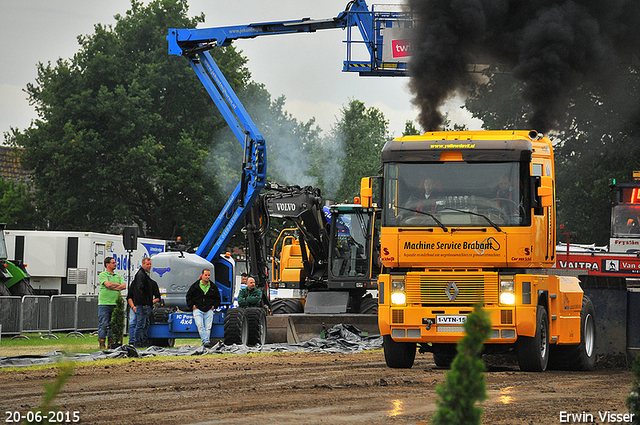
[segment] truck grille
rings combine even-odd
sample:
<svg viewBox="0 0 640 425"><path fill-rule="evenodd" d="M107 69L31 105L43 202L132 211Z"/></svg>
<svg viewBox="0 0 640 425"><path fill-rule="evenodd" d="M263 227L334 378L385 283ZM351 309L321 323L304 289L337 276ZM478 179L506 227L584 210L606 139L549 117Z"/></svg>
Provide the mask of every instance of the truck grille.
<svg viewBox="0 0 640 425"><path fill-rule="evenodd" d="M492 303L498 303L498 274L494 273L489 274L467 273L408 273L405 280L407 303L444 304L472 304L477 302ZM457 296L455 292L456 287L458 291ZM449 295L455 297L450 300Z"/></svg>

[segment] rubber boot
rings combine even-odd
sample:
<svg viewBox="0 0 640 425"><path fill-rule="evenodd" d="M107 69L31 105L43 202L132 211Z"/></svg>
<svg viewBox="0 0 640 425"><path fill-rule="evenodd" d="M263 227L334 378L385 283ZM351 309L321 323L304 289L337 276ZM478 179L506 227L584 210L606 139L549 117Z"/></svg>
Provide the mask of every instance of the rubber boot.
<svg viewBox="0 0 640 425"><path fill-rule="evenodd" d="M99 343L99 349L106 349L105 340L104 338L100 338L98 339Z"/></svg>

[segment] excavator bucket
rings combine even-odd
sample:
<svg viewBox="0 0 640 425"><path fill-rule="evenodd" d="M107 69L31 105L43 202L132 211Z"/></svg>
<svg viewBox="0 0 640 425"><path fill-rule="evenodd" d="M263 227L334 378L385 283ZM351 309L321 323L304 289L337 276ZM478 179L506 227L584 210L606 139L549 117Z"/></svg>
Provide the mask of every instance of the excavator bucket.
<svg viewBox="0 0 640 425"><path fill-rule="evenodd" d="M267 343L282 343L297 344L315 338L321 338L331 328L340 324L349 324L370 335L379 335L378 320L377 314L308 314L300 313L298 314L288 314L270 315L267 319Z"/></svg>

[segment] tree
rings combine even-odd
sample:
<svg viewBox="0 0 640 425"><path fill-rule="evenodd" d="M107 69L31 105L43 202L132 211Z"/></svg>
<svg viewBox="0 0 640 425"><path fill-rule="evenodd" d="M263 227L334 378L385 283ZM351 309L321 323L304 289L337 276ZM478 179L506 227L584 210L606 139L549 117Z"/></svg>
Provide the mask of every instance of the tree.
<svg viewBox="0 0 640 425"><path fill-rule="evenodd" d="M5 137L15 146L24 147L23 164L33 171L38 206L54 230L118 231L122 224L137 223L143 236L171 238L181 235L187 240L198 241L207 230L224 198L208 152L216 152L224 142L217 139L217 132L226 125L199 81L184 59L167 55L166 36L168 28L194 27L205 19L203 15L187 18L187 0L154 0L146 6L134 0L124 16L116 15L115 27L96 24L94 34L78 37L81 48L70 60L59 59L55 64L39 64L36 82L27 86L27 93L40 118L22 134L14 129ZM233 47L212 49L212 54L235 90L242 96L257 96L265 90L251 83L245 60Z"/></svg>
<svg viewBox="0 0 640 425"><path fill-rule="evenodd" d="M485 369L481 356L483 349L483 341L488 338L491 332L491 324L488 314L483 310L481 305L477 304L465 323L464 327L466 334L457 344L458 353L452 363L450 371L446 373L445 381L436 387L437 398L436 403L438 409L430 421L434 425L472 425L481 423L482 409L475 403L484 401L487 397L484 373Z"/></svg>
<svg viewBox="0 0 640 425"><path fill-rule="evenodd" d="M419 135L420 133L419 131L411 120L407 120L405 123L405 128L402 134L403 136L412 135Z"/></svg>
<svg viewBox="0 0 640 425"><path fill-rule="evenodd" d="M8 229L28 229L38 227L42 225L42 221L35 207L35 199L33 193L30 191L28 183L24 183L18 180L4 180L0 179L0 223L5 223Z"/></svg>
<svg viewBox="0 0 640 425"><path fill-rule="evenodd" d="M360 185L360 178L377 175L381 161L381 151L384 145L389 138L388 127L388 122L381 111L374 107L367 108L363 102L356 100L352 100L347 107L341 109L342 116L338 121L333 129L332 142L338 149L333 153L341 156L340 145L345 156L341 158L343 174L342 182L336 194L337 201L341 202L359 195Z"/></svg>

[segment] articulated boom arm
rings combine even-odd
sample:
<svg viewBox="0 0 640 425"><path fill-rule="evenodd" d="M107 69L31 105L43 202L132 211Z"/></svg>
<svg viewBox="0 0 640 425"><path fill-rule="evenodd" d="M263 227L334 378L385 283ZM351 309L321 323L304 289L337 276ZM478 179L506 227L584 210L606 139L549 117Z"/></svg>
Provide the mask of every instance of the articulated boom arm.
<svg viewBox="0 0 640 425"><path fill-rule="evenodd" d="M239 226L266 182L266 148L264 138L248 114L209 52L203 50L198 53L183 54L190 64L243 148L244 154L241 180L228 200L209 231L197 249L196 254L213 262L225 247Z"/></svg>
<svg viewBox="0 0 640 425"><path fill-rule="evenodd" d="M383 62L383 30L411 28L412 23L410 14L399 12L385 12L369 11L365 0L351 0L345 10L334 18L319 20L305 19L203 29L170 29L168 36L169 54L185 57L199 78L244 150L242 178L195 253L213 262L225 247L250 209L265 184L267 163L265 140L249 116L233 90L208 51L217 46L228 46L234 39L253 38L258 36L306 32L313 32L324 29L347 28L347 59L344 63L343 71L356 71L363 75L406 75L406 62ZM351 43L365 45L371 60L360 62L351 60ZM359 28L363 41L351 41L351 29L354 25Z"/></svg>
<svg viewBox="0 0 640 425"><path fill-rule="evenodd" d="M195 29L170 29L167 39L169 43L169 54L184 56L191 56L217 46L229 46L233 40L253 38L258 36L299 33L311 33L319 30L340 28L347 29L347 59L343 65L343 72L359 72L361 76L407 76L406 61L402 59L392 60L383 60L383 51L392 49L390 41L383 43L384 30L412 28L413 23L411 15L405 12L392 12L370 11L365 0L352 0L347 4L346 9L333 18L314 20L307 18L297 20L256 23L245 25ZM370 59L365 61L353 60L351 51L353 45L363 45L366 49ZM357 26L359 30L362 40L353 40L351 28Z"/></svg>

